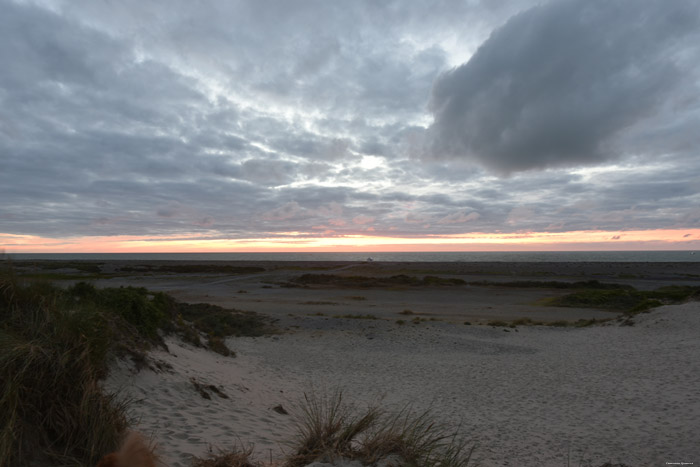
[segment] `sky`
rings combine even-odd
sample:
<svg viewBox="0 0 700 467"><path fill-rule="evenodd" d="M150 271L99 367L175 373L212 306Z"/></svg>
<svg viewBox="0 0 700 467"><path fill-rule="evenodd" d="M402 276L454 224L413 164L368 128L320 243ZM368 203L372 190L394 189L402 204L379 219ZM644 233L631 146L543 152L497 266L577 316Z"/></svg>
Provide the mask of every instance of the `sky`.
<svg viewBox="0 0 700 467"><path fill-rule="evenodd" d="M344 1L322 0L151 0L0 0L0 250L15 252L318 251L700 249L700 3L695 0L362 0Z"/></svg>

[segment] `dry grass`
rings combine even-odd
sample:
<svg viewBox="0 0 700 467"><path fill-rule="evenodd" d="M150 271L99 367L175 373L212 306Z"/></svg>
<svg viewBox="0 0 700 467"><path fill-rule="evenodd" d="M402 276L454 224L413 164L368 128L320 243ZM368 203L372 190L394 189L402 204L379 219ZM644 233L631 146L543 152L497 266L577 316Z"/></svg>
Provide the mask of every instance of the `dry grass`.
<svg viewBox="0 0 700 467"><path fill-rule="evenodd" d="M257 467L261 465L252 461L253 446L246 447L239 447L226 451L219 452L218 454L213 454L204 459L196 458L193 460L192 467Z"/></svg>
<svg viewBox="0 0 700 467"><path fill-rule="evenodd" d="M292 453L287 458L286 467L300 467L315 461L331 461L342 458L359 460L363 465L369 465L391 456L397 456L404 466L427 467L466 467L469 463L474 448L459 436L459 431L436 422L429 411L417 413L407 406L397 414L391 414L374 406L368 406L362 409L344 401L342 391L336 391L330 395L305 394L304 402L298 415L297 434Z"/></svg>

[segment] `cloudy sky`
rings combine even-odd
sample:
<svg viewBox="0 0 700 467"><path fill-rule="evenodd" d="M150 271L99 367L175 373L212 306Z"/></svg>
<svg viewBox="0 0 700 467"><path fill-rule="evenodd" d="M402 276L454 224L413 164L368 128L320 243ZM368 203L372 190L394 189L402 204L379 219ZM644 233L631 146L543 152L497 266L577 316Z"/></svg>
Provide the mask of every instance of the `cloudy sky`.
<svg viewBox="0 0 700 467"><path fill-rule="evenodd" d="M700 249L700 3L695 0L457 0L336 1L322 0L190 1L0 0L0 249L7 251L160 251L302 249L346 250L591 249Z"/></svg>

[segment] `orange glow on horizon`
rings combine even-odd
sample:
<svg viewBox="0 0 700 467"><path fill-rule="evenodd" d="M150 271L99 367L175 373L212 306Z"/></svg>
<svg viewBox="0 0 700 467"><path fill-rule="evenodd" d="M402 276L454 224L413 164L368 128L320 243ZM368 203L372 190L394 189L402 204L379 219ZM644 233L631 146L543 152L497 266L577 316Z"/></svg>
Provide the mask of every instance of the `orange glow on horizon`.
<svg viewBox="0 0 700 467"><path fill-rule="evenodd" d="M199 233L195 234L152 236L112 236L51 238L26 235L0 234L0 250L9 253L127 253L226 252L307 252L454 251L523 251L612 250L673 250L700 249L700 229L658 229L654 230L491 233L480 232L446 235L430 235L416 238L361 235L357 234L322 237L317 233L289 232L261 238L235 239L222 239Z"/></svg>

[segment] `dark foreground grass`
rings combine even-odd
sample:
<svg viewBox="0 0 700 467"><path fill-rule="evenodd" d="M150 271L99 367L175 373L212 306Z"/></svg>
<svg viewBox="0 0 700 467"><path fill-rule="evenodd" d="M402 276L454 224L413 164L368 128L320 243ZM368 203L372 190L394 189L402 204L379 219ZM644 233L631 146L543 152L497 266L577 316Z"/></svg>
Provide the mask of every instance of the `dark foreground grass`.
<svg viewBox="0 0 700 467"><path fill-rule="evenodd" d="M245 447L235 447L229 450L219 452L218 454L211 454L205 458L195 458L192 463L192 467L258 467L262 464L252 461L253 451L253 446L247 446Z"/></svg>
<svg viewBox="0 0 700 467"><path fill-rule="evenodd" d="M116 355L130 355L135 359L145 359L144 352L154 346L163 345L162 334L173 333L198 341L200 345L226 355L232 354L222 339L232 335L259 335L271 329L269 323L259 315L207 305L182 304L162 293L152 293L143 288L127 287L98 289L88 283L78 283L65 289L46 282L19 278L6 265L0 273L0 467L49 465L94 466L104 454L114 451L130 422L127 415L128 402L103 391L100 381L106 376L110 360Z"/></svg>
<svg viewBox="0 0 700 467"><path fill-rule="evenodd" d="M105 314L86 307L66 308L61 292L47 284L20 285L11 275L0 276L0 467L10 467L28 465L63 465L94 466L102 455L115 449L122 434L127 426L126 403L104 393L98 383L107 371L106 361L111 339L110 320Z"/></svg>
<svg viewBox="0 0 700 467"><path fill-rule="evenodd" d="M430 412L415 412L408 406L394 415L373 405L362 409L345 401L342 392L337 391L329 395L307 394L298 414L297 436L286 462L285 467L301 467L315 461L331 462L340 459L358 460L364 465L371 465L383 459L393 457L400 465L420 467L463 467L468 466L475 447L460 437L459 430L436 422Z"/></svg>

